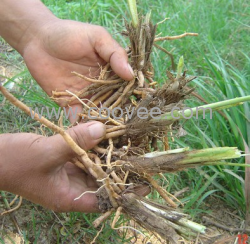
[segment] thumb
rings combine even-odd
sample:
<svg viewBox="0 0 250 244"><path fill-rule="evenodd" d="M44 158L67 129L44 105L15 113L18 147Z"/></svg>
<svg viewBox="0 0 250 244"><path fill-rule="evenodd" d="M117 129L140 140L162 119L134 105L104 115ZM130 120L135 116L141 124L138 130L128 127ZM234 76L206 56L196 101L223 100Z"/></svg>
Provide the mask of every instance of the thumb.
<svg viewBox="0 0 250 244"><path fill-rule="evenodd" d="M92 148L100 142L104 137L106 132L106 126L99 122L94 121L92 122L87 123L83 124L80 124L66 131L79 146L85 150L88 150ZM56 164L54 165L63 164L71 159L77 155L75 153L68 144L62 137L60 134L47 138L48 139L47 144L49 143L49 147L51 148L51 153L46 154L48 155L52 155L53 156L53 160L52 161Z"/></svg>
<svg viewBox="0 0 250 244"><path fill-rule="evenodd" d="M112 37L103 27L97 27L101 29L96 32L94 47L96 51L101 58L107 62L109 62L114 72L123 79L128 81L133 79L134 77L134 73L131 67L128 63L128 57L126 52Z"/></svg>
<svg viewBox="0 0 250 244"><path fill-rule="evenodd" d="M67 131L67 132L79 146L85 150L88 150L92 148L98 144L104 137L106 132L106 128L105 125L100 122L92 121L92 122L76 125L78 126L73 127Z"/></svg>

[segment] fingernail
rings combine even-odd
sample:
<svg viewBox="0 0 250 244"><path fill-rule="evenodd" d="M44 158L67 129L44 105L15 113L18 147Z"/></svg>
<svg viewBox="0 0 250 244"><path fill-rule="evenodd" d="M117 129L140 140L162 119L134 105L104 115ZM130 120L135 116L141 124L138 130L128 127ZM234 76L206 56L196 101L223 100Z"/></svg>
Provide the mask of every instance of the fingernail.
<svg viewBox="0 0 250 244"><path fill-rule="evenodd" d="M133 77L135 76L134 73L134 72L131 66L129 65L131 64L128 64L128 68Z"/></svg>
<svg viewBox="0 0 250 244"><path fill-rule="evenodd" d="M98 122L93 122L95 123L91 123L88 128L89 130L90 135L93 140L95 140L99 139L103 137L105 133L105 127L102 123Z"/></svg>

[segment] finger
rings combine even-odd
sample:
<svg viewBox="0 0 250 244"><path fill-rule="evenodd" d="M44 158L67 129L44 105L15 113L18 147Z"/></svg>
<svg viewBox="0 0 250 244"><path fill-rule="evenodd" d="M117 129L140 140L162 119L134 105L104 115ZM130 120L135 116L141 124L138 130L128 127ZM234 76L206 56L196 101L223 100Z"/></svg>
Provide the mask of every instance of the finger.
<svg viewBox="0 0 250 244"><path fill-rule="evenodd" d="M58 198L62 201L63 198L65 198L64 204L61 204L62 210L67 212L71 211L92 212L99 212L98 206L98 202L97 198L95 194L99 188L95 179L89 175L85 173L80 169L73 164L69 162L64 165L64 169L67 171L67 175L70 183L70 189L68 193L63 192L63 196ZM67 203L66 199L71 199L70 203Z"/></svg>
<svg viewBox="0 0 250 244"><path fill-rule="evenodd" d="M101 27L97 27L97 28L101 28L96 32L94 47L99 56L107 62L109 62L114 72L123 79L128 80L128 81L133 79L134 77L134 73L131 67L128 63L128 57L126 52L112 37L105 29Z"/></svg>
<svg viewBox="0 0 250 244"><path fill-rule="evenodd" d="M60 200L56 201L52 198L48 205L48 202L42 204L43 206L56 212L77 212L92 213L96 213L100 212L99 206L98 203L98 199L96 195L97 190L99 189L95 187L91 188L85 188L84 192L77 190L74 192L68 194L66 201L61 202L64 196L62 196ZM69 201L67 201L68 198Z"/></svg>
<svg viewBox="0 0 250 244"><path fill-rule="evenodd" d="M71 162L67 162L64 166L64 168L67 172L67 174L71 181L72 182L78 183L78 185L82 187L84 186L87 188L97 188L98 186L96 179L91 176L92 175L87 174L81 169L72 163ZM81 182L84 180L84 183Z"/></svg>
<svg viewBox="0 0 250 244"><path fill-rule="evenodd" d="M70 210L70 211L74 211L88 213L96 213L100 212L100 210L98 206L98 200L95 194L96 193L87 193L92 191L94 192L98 189L92 189L90 188L87 192L86 194L85 194L80 198L72 201L72 206Z"/></svg>
<svg viewBox="0 0 250 244"><path fill-rule="evenodd" d="M66 131L79 146L85 150L89 150L99 143L104 137L106 132L106 126L99 122L94 121L87 123L78 125ZM44 140L45 148L46 146L47 156L50 157L47 161L50 162L50 168L52 164L57 165L63 164L67 161L70 161L73 157L77 156L75 152L72 149L62 137L61 135L55 135Z"/></svg>
<svg viewBox="0 0 250 244"><path fill-rule="evenodd" d="M92 177L92 175L87 174L86 179L86 183L88 187L98 187L98 185L96 179Z"/></svg>
<svg viewBox="0 0 250 244"><path fill-rule="evenodd" d="M137 185L139 186L135 186L133 189L134 192L137 192L135 193L141 196L147 196L151 191L150 187L147 185Z"/></svg>
<svg viewBox="0 0 250 244"><path fill-rule="evenodd" d="M85 150L88 150L92 148L100 142L104 137L106 132L106 128L104 124L100 122L99 122L94 121L86 123L77 125L68 130L67 132L79 146Z"/></svg>

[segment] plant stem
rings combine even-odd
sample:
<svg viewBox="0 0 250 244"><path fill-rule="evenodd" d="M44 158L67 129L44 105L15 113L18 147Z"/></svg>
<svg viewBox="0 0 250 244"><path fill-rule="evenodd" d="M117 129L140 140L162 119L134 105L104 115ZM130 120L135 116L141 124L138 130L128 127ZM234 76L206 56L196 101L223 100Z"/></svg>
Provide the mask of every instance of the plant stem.
<svg viewBox="0 0 250 244"><path fill-rule="evenodd" d="M136 0L128 0L128 3L131 16L132 20L132 24L135 29L138 26L139 22L137 9Z"/></svg>
<svg viewBox="0 0 250 244"><path fill-rule="evenodd" d="M206 227L202 225L189 220L184 218L180 218L182 219L178 220L178 223L186 227L188 227L188 228L197 232L205 234Z"/></svg>
<svg viewBox="0 0 250 244"><path fill-rule="evenodd" d="M176 164L191 164L200 163L203 165L218 165L231 166L246 167L250 167L250 165L244 164L235 163L231 163L220 161L221 160L237 158L239 158L246 155L240 153L242 152L235 147L220 147L210 148L198 150L191 150L190 152L188 147L186 148L181 148L172 150L157 152L153 152L143 155L144 158L155 158L165 156L167 157L170 154L176 154L185 152L186 156L182 159L176 162Z"/></svg>
<svg viewBox="0 0 250 244"><path fill-rule="evenodd" d="M234 147L219 147L215 148L211 148L199 150L195 150L188 152L186 157L183 159L175 163L178 164L189 164L207 162L211 162L221 160L229 159L238 158L242 156L240 151L236 148Z"/></svg>
<svg viewBox="0 0 250 244"><path fill-rule="evenodd" d="M171 120L173 121L181 119L189 119L195 114L197 119L198 119L198 115L203 114L203 120L204 118L206 113L210 112L212 114L213 111L217 111L220 110L225 109L243 104L245 102L250 101L250 95L246 96L227 100L209 104L198 107L190 108L183 110L178 110L177 106L176 109L171 112L166 113L162 115L158 118L156 119L152 119L151 122L156 122L160 120ZM212 117L211 115L210 118Z"/></svg>
<svg viewBox="0 0 250 244"><path fill-rule="evenodd" d="M179 79L181 76L184 65L184 60L183 56L181 56L178 63L177 68L177 74L176 78Z"/></svg>
<svg viewBox="0 0 250 244"><path fill-rule="evenodd" d="M152 158L156 157L170 154L179 153L185 152L189 150L189 147L185 147L187 148L180 148L171 150L163 151L157 151L148 153L141 156L141 157L148 158Z"/></svg>
<svg viewBox="0 0 250 244"><path fill-rule="evenodd" d="M202 164L202 165L206 165L210 166L214 165L221 166L230 166L245 167L250 167L250 165L246 164L242 163L244 164L236 163L221 162L217 162L218 161L214 162L207 162Z"/></svg>

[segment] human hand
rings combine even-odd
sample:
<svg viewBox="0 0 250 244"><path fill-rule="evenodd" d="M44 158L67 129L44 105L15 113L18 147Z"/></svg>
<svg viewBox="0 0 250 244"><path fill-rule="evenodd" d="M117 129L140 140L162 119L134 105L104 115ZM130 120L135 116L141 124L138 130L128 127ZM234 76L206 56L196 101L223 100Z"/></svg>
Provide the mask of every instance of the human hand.
<svg viewBox="0 0 250 244"><path fill-rule="evenodd" d="M69 162L76 155L64 140L59 134L51 137L45 137L29 133L21 133L19 134L4 134L0 135L0 170L0 189L20 195L33 202L53 210L63 212L73 211L88 212L98 212L98 203L95 194L89 193L84 195L79 199L74 202L74 199L86 191L96 191L98 188L95 180L73 164ZM102 140L105 133L105 128L103 124L98 122L91 122L73 127L67 131L70 135L83 149L87 150L93 147Z"/></svg>
<svg viewBox="0 0 250 244"><path fill-rule="evenodd" d="M0 190L8 191L21 196L33 202L55 211L64 212L78 211L81 212L99 212L97 196L93 193L87 193L77 200L73 200L86 191L97 191L98 187L95 179L81 170L69 161L77 156L64 140L59 134L50 137L46 137L30 133L19 133L17 134L4 134L0 135ZM68 130L67 132L77 144L85 150L91 149L103 139L105 132L105 126L99 122L91 122L78 125ZM138 195L146 195L150 193L150 189L146 186L141 185L133 189Z"/></svg>
<svg viewBox="0 0 250 244"><path fill-rule="evenodd" d="M53 15L45 5L39 0L24 0L20 1L10 0L2 0L0 3L0 35L13 47L22 55L31 74L50 97L53 91L63 91L68 90L72 92L78 91L86 87L89 83L70 73L75 71L86 76L95 76L99 74L101 65L109 62L114 72L122 78L129 81L133 79L133 72L127 61L128 59L127 54L103 27L69 20L62 20ZM77 100L78 104L74 104L73 108L82 108ZM58 105L64 106L63 102Z"/></svg>
<svg viewBox="0 0 250 244"><path fill-rule="evenodd" d="M27 43L22 53L24 59L31 74L44 90L51 96L53 91L63 91L68 90L73 92L81 90L90 83L85 81L71 73L73 70L86 76L97 76L100 72L100 66L109 62L114 72L122 78L126 80L133 79L132 69L127 61L128 59L126 52L111 36L104 28L99 26L68 20L54 19L42 26L41 30L36 33ZM75 108L80 107L79 101L75 102L79 104L74 106ZM63 103L58 104L62 106Z"/></svg>

